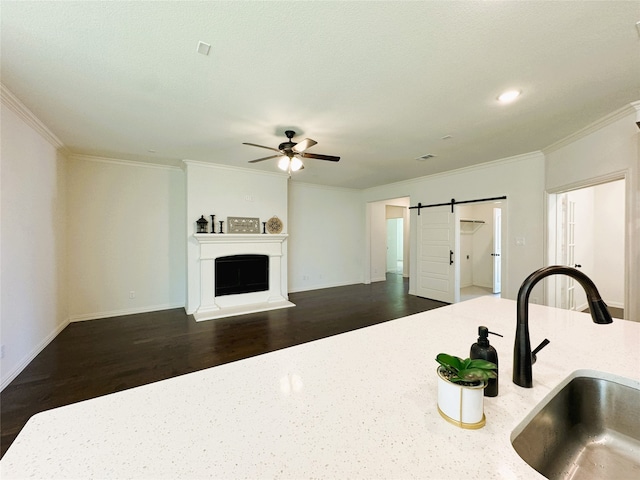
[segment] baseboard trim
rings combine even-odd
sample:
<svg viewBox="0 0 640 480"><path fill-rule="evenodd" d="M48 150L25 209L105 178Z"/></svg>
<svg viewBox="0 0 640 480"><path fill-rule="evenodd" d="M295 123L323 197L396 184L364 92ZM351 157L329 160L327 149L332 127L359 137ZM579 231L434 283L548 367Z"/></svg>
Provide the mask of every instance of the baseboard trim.
<svg viewBox="0 0 640 480"><path fill-rule="evenodd" d="M97 312L70 316L69 322L74 322L87 321L113 317L143 313L180 308L185 308L185 304L182 303L178 304L164 304L149 306L127 309L115 310L103 312Z"/></svg>
<svg viewBox="0 0 640 480"><path fill-rule="evenodd" d="M610 307L615 308L624 309L624 303L618 302L605 302L609 308Z"/></svg>
<svg viewBox="0 0 640 480"><path fill-rule="evenodd" d="M383 276L376 277L372 277L371 279L371 283L372 282L386 281L386 275Z"/></svg>
<svg viewBox="0 0 640 480"><path fill-rule="evenodd" d="M290 289L288 293L295 293L322 289L347 286L351 285L364 284L364 282L360 280L361 281L356 281L337 283L332 284L316 285L311 286L307 287L302 287L294 288ZM378 281L373 279L372 279L372 281Z"/></svg>
<svg viewBox="0 0 640 480"><path fill-rule="evenodd" d="M4 390L6 386L8 386L35 358L65 327L69 324L69 320L65 320L59 325L43 340L14 368L2 382L0 385L0 391Z"/></svg>

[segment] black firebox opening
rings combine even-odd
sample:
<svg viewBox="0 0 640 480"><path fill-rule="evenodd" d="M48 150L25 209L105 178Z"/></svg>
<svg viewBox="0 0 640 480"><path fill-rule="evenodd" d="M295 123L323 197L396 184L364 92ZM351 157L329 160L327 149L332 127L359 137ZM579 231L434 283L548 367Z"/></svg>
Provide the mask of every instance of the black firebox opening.
<svg viewBox="0 0 640 480"><path fill-rule="evenodd" d="M219 296L264 291L269 290L269 257L266 255L234 255L232 256L220 257L215 259L215 296Z"/></svg>

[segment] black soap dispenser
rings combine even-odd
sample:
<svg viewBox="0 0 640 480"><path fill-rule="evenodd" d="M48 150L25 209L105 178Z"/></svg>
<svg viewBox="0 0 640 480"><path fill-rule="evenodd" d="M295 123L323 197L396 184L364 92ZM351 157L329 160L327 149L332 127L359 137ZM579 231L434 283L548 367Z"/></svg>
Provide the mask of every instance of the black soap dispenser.
<svg viewBox="0 0 640 480"><path fill-rule="evenodd" d="M496 349L489 344L488 335L489 333L502 337L502 335L492 332L490 332L486 326L478 326L478 332L479 336L478 341L471 346L470 353L470 359L483 359L496 364L498 367L498 355ZM484 391L484 396L490 397L494 397L498 395L498 369L496 369L496 379L489 379L488 384Z"/></svg>

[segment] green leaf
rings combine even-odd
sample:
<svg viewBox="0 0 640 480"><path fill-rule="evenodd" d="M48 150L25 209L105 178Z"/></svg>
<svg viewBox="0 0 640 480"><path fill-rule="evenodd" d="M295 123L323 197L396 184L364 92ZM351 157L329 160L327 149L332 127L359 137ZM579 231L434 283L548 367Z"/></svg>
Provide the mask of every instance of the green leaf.
<svg viewBox="0 0 640 480"><path fill-rule="evenodd" d="M486 380L486 371L479 369L475 369L466 369L459 372L458 376L464 379L464 381L470 382L481 381Z"/></svg>
<svg viewBox="0 0 640 480"><path fill-rule="evenodd" d="M439 364L446 368L446 369L456 371L460 370L463 366L463 362L461 358L443 353L437 354L436 360Z"/></svg>
<svg viewBox="0 0 640 480"><path fill-rule="evenodd" d="M467 368L474 368L486 370L493 370L497 369L497 365L493 363L486 360L480 359L473 359L475 360L470 360L470 361L466 367Z"/></svg>

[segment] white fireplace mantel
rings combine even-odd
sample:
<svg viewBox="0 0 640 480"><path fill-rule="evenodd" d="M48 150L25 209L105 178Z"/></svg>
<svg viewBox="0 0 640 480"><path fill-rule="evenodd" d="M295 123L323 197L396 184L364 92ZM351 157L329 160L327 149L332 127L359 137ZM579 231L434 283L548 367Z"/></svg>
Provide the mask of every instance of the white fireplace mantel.
<svg viewBox="0 0 640 480"><path fill-rule="evenodd" d="M200 305L194 314L195 321L200 321L296 306L288 301L287 284L287 251L286 246L287 234L193 234L200 246ZM269 291L247 293L215 297L215 259L222 256L252 254L265 255L269 256Z"/></svg>

